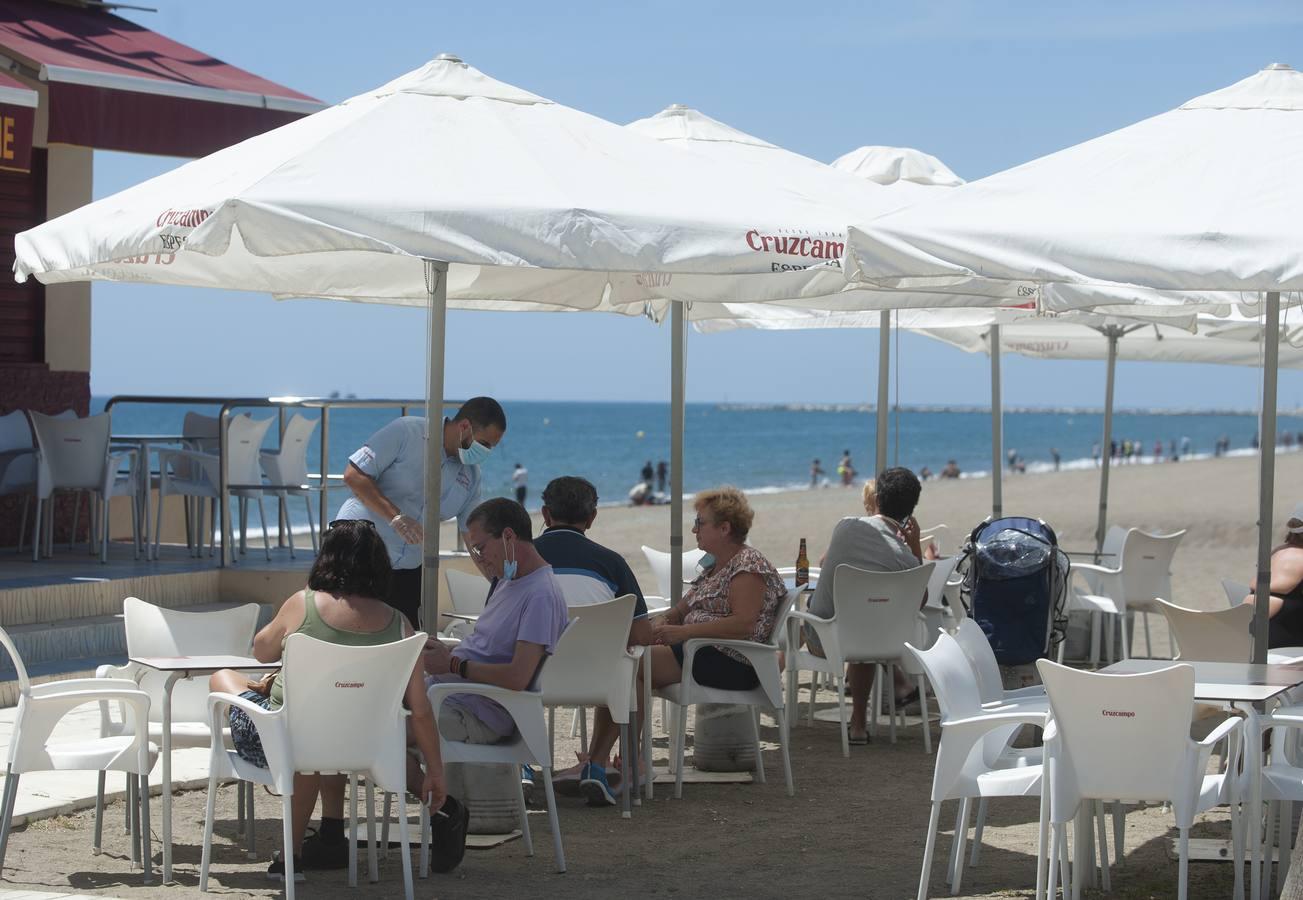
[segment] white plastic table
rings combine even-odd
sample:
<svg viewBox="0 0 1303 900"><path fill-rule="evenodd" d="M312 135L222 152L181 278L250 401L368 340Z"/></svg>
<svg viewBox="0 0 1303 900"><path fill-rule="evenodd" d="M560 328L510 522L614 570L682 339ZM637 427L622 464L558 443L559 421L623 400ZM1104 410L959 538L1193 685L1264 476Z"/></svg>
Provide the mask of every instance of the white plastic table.
<svg viewBox="0 0 1303 900"><path fill-rule="evenodd" d="M211 674L222 669L231 669L239 671L267 671L280 669L280 662L264 663L250 657L227 655L209 655L204 656L156 657L130 657L130 662L167 674L164 681L161 738L162 780L162 811L163 883L172 882L172 826L171 757L171 702L174 686L181 679L199 675Z"/></svg>
<svg viewBox="0 0 1303 900"><path fill-rule="evenodd" d="M1197 700L1229 703L1246 714L1245 755L1250 782L1249 814L1248 815L1251 878L1250 898L1262 897L1261 871L1259 866L1260 817L1256 814L1262 803L1261 766L1262 756L1260 718L1268 702L1273 701L1286 691L1303 683L1303 663L1271 664L1251 664L1139 659L1128 659L1099 670L1106 674L1141 674L1180 664L1191 665L1195 671L1195 696ZM1237 896L1239 876L1237 871Z"/></svg>

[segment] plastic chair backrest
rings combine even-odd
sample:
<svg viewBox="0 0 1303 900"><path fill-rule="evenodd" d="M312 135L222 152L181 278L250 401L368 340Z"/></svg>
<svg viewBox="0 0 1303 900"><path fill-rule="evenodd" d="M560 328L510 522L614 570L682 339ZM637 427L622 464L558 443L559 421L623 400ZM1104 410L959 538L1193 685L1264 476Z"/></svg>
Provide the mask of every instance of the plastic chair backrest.
<svg viewBox="0 0 1303 900"><path fill-rule="evenodd" d="M1221 584L1226 595L1228 605L1234 607L1243 604L1245 599L1253 592L1252 586L1229 579L1221 579Z"/></svg>
<svg viewBox="0 0 1303 900"><path fill-rule="evenodd" d="M918 641L919 622L918 613L928 581L935 567L931 561L913 569L895 572L870 572L844 563L837 566L834 573L833 606L839 645L844 659L889 659L904 656L904 643Z"/></svg>
<svg viewBox="0 0 1303 900"><path fill-rule="evenodd" d="M47 497L54 488L75 489L99 489L103 487L111 429L111 417L107 413L85 418L69 419L49 416L33 411L30 416L40 455L40 461L37 469L38 495Z"/></svg>
<svg viewBox="0 0 1303 900"><path fill-rule="evenodd" d="M1196 611L1174 605L1160 599L1156 602L1166 618L1179 651L1176 658L1183 661L1194 661L1248 663L1252 661L1252 642L1251 627L1255 607L1247 604L1216 611Z"/></svg>
<svg viewBox="0 0 1303 900"><path fill-rule="evenodd" d="M642 545L642 549L656 581L658 595L667 598L671 597L670 582L670 553L657 550L646 545ZM698 549L683 552L682 572L684 576L690 575L694 570L704 555L704 551Z"/></svg>
<svg viewBox="0 0 1303 900"><path fill-rule="evenodd" d="M259 456L266 433L275 420L269 417L261 420L255 420L246 416L236 416L229 419L228 424L227 456L226 463L229 482L233 484L255 485L262 482L262 474Z"/></svg>
<svg viewBox="0 0 1303 900"><path fill-rule="evenodd" d="M0 416L0 452L34 447L34 436L27 415L20 409ZM33 455L25 455L12 460L0 476L0 493L22 486L32 485L35 480L35 463Z"/></svg>
<svg viewBox="0 0 1303 900"><path fill-rule="evenodd" d="M607 601L572 607L569 611L569 625L559 640L553 653L541 673L538 684L546 705L580 703L579 698L605 696L615 680L621 677L619 663L626 659L629 631L636 599L631 593Z"/></svg>
<svg viewBox="0 0 1303 900"><path fill-rule="evenodd" d="M31 683L24 663L11 637L5 629L0 628L0 644L8 654L16 671L20 695L25 696L30 695Z"/></svg>
<svg viewBox="0 0 1303 900"><path fill-rule="evenodd" d="M320 641L301 633L291 634L285 641L282 672L285 709L295 772L325 772L371 771L382 785L403 784L405 760L401 703L427 636L423 632L393 643L367 646L349 646ZM396 738L398 754L376 752L385 747L384 737Z"/></svg>
<svg viewBox="0 0 1303 900"><path fill-rule="evenodd" d="M311 437L318 425L318 421L297 412L290 418L281 441L281 447L278 459L278 476L284 484L300 485L308 483L307 455Z"/></svg>
<svg viewBox="0 0 1303 900"><path fill-rule="evenodd" d="M982 704L1003 700L1004 694L1003 680L999 665L985 633L980 626L971 618L963 618L954 633L954 638L969 662Z"/></svg>
<svg viewBox="0 0 1303 900"><path fill-rule="evenodd" d="M950 547L949 526L944 523L919 531L920 543L924 548L929 541L935 545L938 555L947 555Z"/></svg>
<svg viewBox="0 0 1303 900"><path fill-rule="evenodd" d="M477 616L482 613L487 599L490 583L481 575L468 573L445 566L443 572L448 589L453 611L463 615Z"/></svg>
<svg viewBox="0 0 1303 900"><path fill-rule="evenodd" d="M124 624L128 657L162 657L220 655L250 656L259 615L259 605L249 604L226 609L189 612L157 606L130 596L123 603ZM178 682L173 689L173 722L207 722L208 677L200 676ZM162 674L147 670L140 686L160 702L151 703L151 721L161 721Z"/></svg>
<svg viewBox="0 0 1303 900"><path fill-rule="evenodd" d="M1169 535L1155 535L1133 529L1128 534L1122 550L1121 575L1125 601L1128 606L1153 606L1154 600L1161 598L1171 600L1171 563L1185 530Z"/></svg>
<svg viewBox="0 0 1303 900"><path fill-rule="evenodd" d="M935 566L927 584L927 606L941 609L946 584L954 571L959 561L959 556L948 556L929 561Z"/></svg>
<svg viewBox="0 0 1303 900"><path fill-rule="evenodd" d="M973 679L973 670L969 659L961 645L952 635L943 633L939 635L932 647L926 650L920 650L910 644L908 649L920 663L936 695L941 712L943 725L948 720L959 720L980 714L984 697L980 695L977 682Z"/></svg>
<svg viewBox="0 0 1303 900"><path fill-rule="evenodd" d="M1178 664L1146 674L1110 675L1075 670L1041 658L1036 664L1048 696L1057 733L1058 749L1055 767L1053 814L1056 822L1075 808L1078 798L1115 799L1124 802L1176 798L1190 741L1195 679L1193 666Z"/></svg>

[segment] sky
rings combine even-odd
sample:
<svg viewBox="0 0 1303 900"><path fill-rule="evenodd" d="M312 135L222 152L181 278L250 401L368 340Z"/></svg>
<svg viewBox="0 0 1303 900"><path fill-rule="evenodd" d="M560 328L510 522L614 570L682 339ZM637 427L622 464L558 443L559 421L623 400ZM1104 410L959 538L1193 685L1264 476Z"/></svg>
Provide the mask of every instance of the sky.
<svg viewBox="0 0 1303 900"><path fill-rule="evenodd" d="M851 3L824 7L784 2L532 3L385 2L381 3L145 0L158 12L122 10L121 15L243 68L331 103L365 91L448 51L496 78L623 125L680 102L780 146L825 162L865 144L910 146L937 156L959 175L971 181L1158 114L1278 61L1303 67L1303 4L1282 2L977 2ZM165 287L98 284L94 285L92 392L224 395L321 395L336 391L364 396L424 396L425 312L324 301L274 301L267 295ZM453 313L448 314L446 395L490 394L506 399L665 401L669 392L669 331L642 320L601 314ZM849 330L689 335L688 399L703 402L870 402L876 393L877 332ZM1121 407L1253 409L1261 389L1258 369L1120 362L1116 403ZM902 404L981 405L989 399L989 361L917 336L902 335L892 391ZM1004 399L1008 406L1097 407L1103 403L1104 363L1033 360L1004 356ZM104 197L181 164L177 159L96 152L95 197ZM1303 408L1303 372L1281 372L1280 406Z"/></svg>

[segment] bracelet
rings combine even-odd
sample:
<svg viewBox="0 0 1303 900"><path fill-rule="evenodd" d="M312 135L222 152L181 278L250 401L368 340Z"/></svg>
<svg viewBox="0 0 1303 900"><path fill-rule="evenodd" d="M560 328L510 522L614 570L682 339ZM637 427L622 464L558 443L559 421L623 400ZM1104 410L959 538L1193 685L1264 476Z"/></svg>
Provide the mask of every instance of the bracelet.
<svg viewBox="0 0 1303 900"><path fill-rule="evenodd" d="M468 670L469 659L460 659L458 667L458 675L464 679L468 678L467 674Z"/></svg>
<svg viewBox="0 0 1303 900"><path fill-rule="evenodd" d="M449 668L448 670L449 674L460 674L459 671L461 661L454 655L450 655L449 660Z"/></svg>
<svg viewBox="0 0 1303 900"><path fill-rule="evenodd" d="M396 523L403 517L403 513L399 513L392 518L389 522L390 528L396 528Z"/></svg>

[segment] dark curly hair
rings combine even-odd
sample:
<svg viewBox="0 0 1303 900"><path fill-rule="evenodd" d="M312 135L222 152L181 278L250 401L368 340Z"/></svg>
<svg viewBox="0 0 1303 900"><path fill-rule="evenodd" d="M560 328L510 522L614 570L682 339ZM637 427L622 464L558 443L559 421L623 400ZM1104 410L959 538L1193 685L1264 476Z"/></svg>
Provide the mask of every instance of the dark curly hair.
<svg viewBox="0 0 1303 900"><path fill-rule="evenodd" d="M508 498L498 497L485 500L474 509L467 518L467 526L477 523L493 538L501 537L507 527L512 528L518 540L532 544L532 524L528 513L519 503Z"/></svg>
<svg viewBox="0 0 1303 900"><path fill-rule="evenodd" d="M903 467L894 467L883 470L877 477L875 481L878 508L881 513L898 521L903 521L913 514L921 494L921 483L912 471Z"/></svg>
<svg viewBox="0 0 1303 900"><path fill-rule="evenodd" d="M542 494L542 501L555 522L567 524L582 524L596 514L598 497L596 489L592 483L580 477L572 476L563 476L554 479L546 486Z"/></svg>
<svg viewBox="0 0 1303 900"><path fill-rule="evenodd" d="M389 592L392 571L387 549L371 520L339 520L331 523L322 535L320 551L308 575L307 587L315 591L324 591L335 596L352 595L384 600Z"/></svg>

